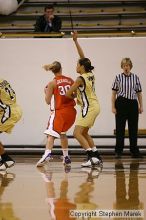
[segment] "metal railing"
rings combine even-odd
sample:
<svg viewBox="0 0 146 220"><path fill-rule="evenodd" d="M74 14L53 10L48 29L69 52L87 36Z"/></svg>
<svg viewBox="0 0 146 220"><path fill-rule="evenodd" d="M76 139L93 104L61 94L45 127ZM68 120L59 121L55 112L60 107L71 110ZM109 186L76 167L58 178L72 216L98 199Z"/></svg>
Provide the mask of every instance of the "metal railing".
<svg viewBox="0 0 146 220"><path fill-rule="evenodd" d="M27 32L8 32L10 33L6 32L7 33L3 32L4 33L0 32L0 38L32 38L37 37L37 38L41 37L39 38L44 37L49 37L47 38L51 37L53 38L58 37L62 37L66 34L64 32L58 33L43 33Z"/></svg>
<svg viewBox="0 0 146 220"><path fill-rule="evenodd" d="M130 30L132 31L127 30L123 31L112 31L108 30L110 31L96 31L92 32L88 31L89 32L80 31L78 35L80 37L85 37L89 38L96 37L134 37L139 37L146 36L146 31L136 31ZM71 30L67 32L55 33L44 33L26 32L0 32L0 37L1 39L10 38L62 38L62 37L66 38L71 37L70 32L73 30Z"/></svg>

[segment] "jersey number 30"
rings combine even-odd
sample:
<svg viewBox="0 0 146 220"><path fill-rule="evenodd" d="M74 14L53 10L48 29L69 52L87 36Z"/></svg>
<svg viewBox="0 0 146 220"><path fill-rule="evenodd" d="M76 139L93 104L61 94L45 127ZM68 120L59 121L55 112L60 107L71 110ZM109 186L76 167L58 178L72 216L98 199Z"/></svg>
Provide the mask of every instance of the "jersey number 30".
<svg viewBox="0 0 146 220"><path fill-rule="evenodd" d="M70 89L70 85L66 85L64 86L58 86L59 90L59 94L61 95L65 95L68 90Z"/></svg>

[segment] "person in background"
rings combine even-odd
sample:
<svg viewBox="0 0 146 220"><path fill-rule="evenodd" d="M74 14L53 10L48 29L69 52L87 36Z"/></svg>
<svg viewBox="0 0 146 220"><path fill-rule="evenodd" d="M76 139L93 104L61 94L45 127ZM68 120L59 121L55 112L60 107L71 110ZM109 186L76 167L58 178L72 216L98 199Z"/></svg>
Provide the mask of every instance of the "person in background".
<svg viewBox="0 0 146 220"><path fill-rule="evenodd" d="M47 71L51 71L54 73L55 77L51 82L49 82L45 89L45 99L47 104L50 105L51 115L49 119L48 126L44 133L47 135L47 141L46 148L45 152L42 157L37 163L36 166L39 167L43 166L46 162L51 160L52 156L51 154L54 143L55 138L59 138L61 139L61 143L63 154L63 161L64 165L70 166L71 162L71 161L68 155L68 140L66 134L66 133L71 127L74 123L76 116L76 109L74 108L76 104L75 101L70 99L65 96L67 90L70 88L74 81L69 77L66 76L62 74L62 67L60 62L56 61L51 64L45 65L44 68Z"/></svg>
<svg viewBox="0 0 146 220"><path fill-rule="evenodd" d="M95 77L92 71L95 68L91 65L91 61L87 58L85 57L82 49L78 42L77 37L77 32L73 32L72 34L75 45L79 54L80 58L78 61L76 69L80 76L76 79L74 83L67 92L65 95L71 99L75 97L74 96L77 92L77 102L81 107L81 111L77 119L74 131L74 136L85 150L87 155L87 162L82 163L81 166L84 167L91 167L97 165L102 164L102 160L100 155L96 147L92 138L89 134L89 129L93 126L96 119L100 112L100 107L98 99L95 92Z"/></svg>
<svg viewBox="0 0 146 220"><path fill-rule="evenodd" d="M44 15L41 15L41 16L37 18L35 26L35 30L33 31L38 32L60 32L61 26L62 26L62 22L60 17L56 15L54 15L54 9L53 5L47 5L44 9Z"/></svg>
<svg viewBox="0 0 146 220"><path fill-rule="evenodd" d="M117 75L116 76L112 86L112 111L115 115L116 123L116 136L115 157L119 160L122 156L123 151L124 147L124 141L125 131L126 121L128 121L128 126L130 145L130 151L133 158L142 158L142 156L137 145L138 122L139 115L143 112L142 90L141 84L139 78L136 74L132 73L131 70L133 66L131 59L126 57L122 59L121 63L121 67L123 71L123 72Z"/></svg>
<svg viewBox="0 0 146 220"><path fill-rule="evenodd" d="M9 133L11 133L13 128L15 125L20 119L22 115L22 112L20 107L16 102L16 95L14 91L10 85L6 80L2 79L0 79L0 133L4 132ZM0 141L0 154L1 158L0 163L0 170L5 170L8 168L9 168L14 165L15 162L5 151L3 144Z"/></svg>

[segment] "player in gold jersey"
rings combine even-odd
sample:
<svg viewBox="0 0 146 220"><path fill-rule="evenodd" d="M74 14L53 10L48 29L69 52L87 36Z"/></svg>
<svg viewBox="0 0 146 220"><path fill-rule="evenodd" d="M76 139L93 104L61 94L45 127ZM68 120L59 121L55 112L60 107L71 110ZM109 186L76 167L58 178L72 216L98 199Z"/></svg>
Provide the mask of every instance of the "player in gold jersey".
<svg viewBox="0 0 146 220"><path fill-rule="evenodd" d="M12 133L11 132L16 123L20 120L22 113L21 108L17 105L16 100L16 96L15 92L11 87L9 83L5 80L4 79L0 79L0 133L4 132L8 133ZM1 158L0 163L0 170L5 170L10 167L14 165L14 160L5 152L4 147L0 141L0 154Z"/></svg>
<svg viewBox="0 0 146 220"><path fill-rule="evenodd" d="M91 61L87 58L85 58L83 51L79 44L77 40L77 32L73 32L72 35L80 58L78 61L76 69L77 71L80 75L76 80L69 90L68 90L66 94L69 98L73 98L74 94L78 93L77 94L77 103L82 106L81 107L81 112L77 119L76 124L74 131L74 136L86 151L88 158L87 162L81 164L82 167L91 167L98 164L102 163L102 160L92 138L88 133L89 129L94 125L95 120L98 115L100 111L100 107L99 102L95 93L95 78L93 72L92 74L92 70L95 68L91 65Z"/></svg>

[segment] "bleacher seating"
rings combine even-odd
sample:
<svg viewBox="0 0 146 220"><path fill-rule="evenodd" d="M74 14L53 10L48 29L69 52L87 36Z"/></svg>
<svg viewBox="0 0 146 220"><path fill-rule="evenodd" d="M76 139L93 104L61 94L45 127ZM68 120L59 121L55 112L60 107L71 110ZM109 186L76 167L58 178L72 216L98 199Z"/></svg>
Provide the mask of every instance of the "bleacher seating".
<svg viewBox="0 0 146 220"><path fill-rule="evenodd" d="M122 35L122 34L127 35L135 33L138 35L146 35L146 1L134 1L130 0L126 1L115 0L99 1L91 0L93 1L85 0L70 0L70 4L68 4L68 1L62 0L50 0L49 3L53 3L55 7L56 14L61 17L63 22L61 31L65 32L66 36L72 31L71 22L70 16L72 16L73 24L73 28L78 31L82 34L87 35L89 34L94 36L97 35L107 35L111 34ZM6 16L0 16L0 32L5 34L18 33L22 32L25 33L33 33L34 29L34 25L37 17L38 16L43 14L44 6L48 4L48 1L38 0L27 0L16 12L10 15Z"/></svg>

